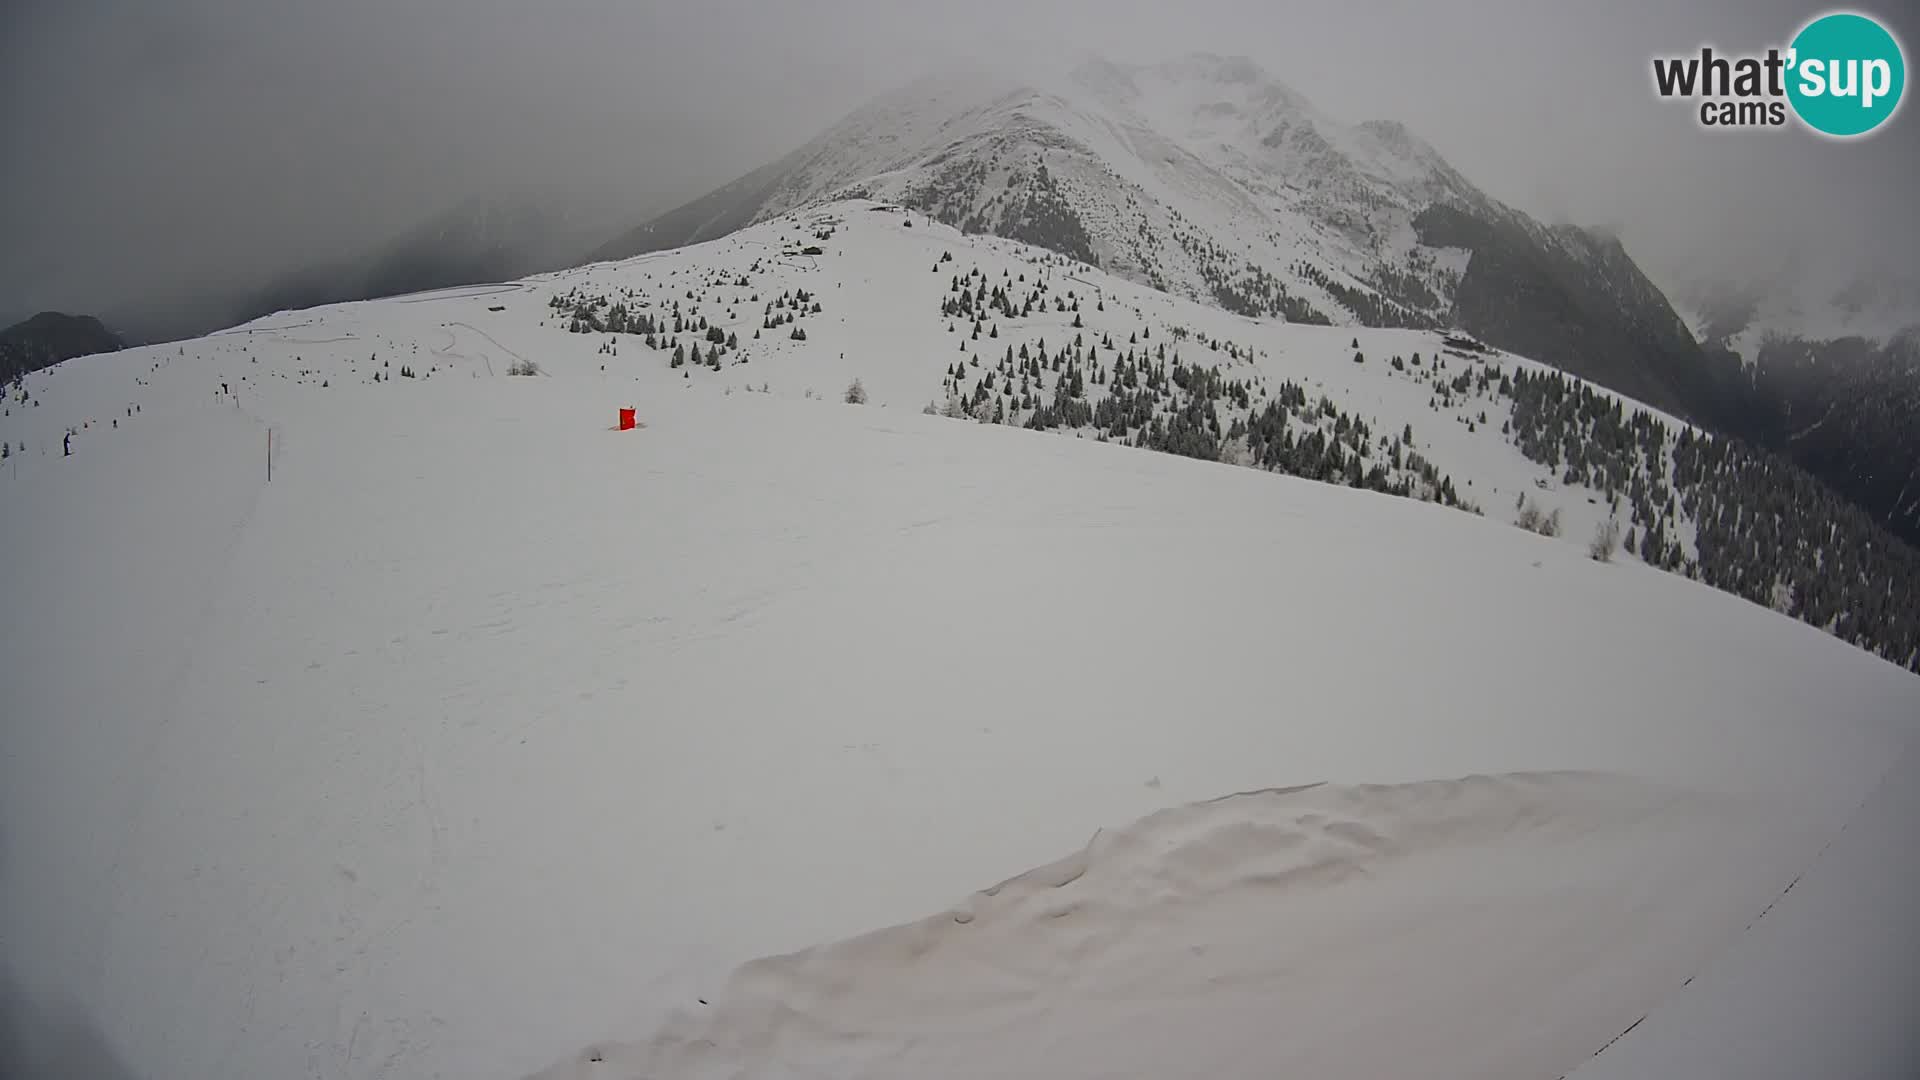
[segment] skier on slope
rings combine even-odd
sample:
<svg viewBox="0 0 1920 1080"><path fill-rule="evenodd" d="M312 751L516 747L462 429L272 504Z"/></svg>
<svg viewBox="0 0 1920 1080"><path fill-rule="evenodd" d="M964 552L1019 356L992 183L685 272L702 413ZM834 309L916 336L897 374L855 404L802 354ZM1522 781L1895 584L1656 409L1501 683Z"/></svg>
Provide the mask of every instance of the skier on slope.
<svg viewBox="0 0 1920 1080"><path fill-rule="evenodd" d="M72 432L70 431L63 436L63 456L71 456Z"/></svg>

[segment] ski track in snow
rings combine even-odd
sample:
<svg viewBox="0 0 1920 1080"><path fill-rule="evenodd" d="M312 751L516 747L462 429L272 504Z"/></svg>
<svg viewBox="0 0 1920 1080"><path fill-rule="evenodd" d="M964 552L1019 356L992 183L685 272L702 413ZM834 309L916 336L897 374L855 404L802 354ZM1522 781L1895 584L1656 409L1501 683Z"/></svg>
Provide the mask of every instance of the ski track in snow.
<svg viewBox="0 0 1920 1080"><path fill-rule="evenodd" d="M1912 1023L1912 1006L1920 997L1920 979L1912 960L1920 954L1920 928L1910 916L1920 877L1920 866L1909 856L1911 825L1920 815L1920 754L1910 750L1810 863L1719 956L1572 1074L1573 1080L1648 1080L1668 1076L1735 1075L1763 1080L1829 1075L1900 1078L1920 1059L1920 1034Z"/></svg>

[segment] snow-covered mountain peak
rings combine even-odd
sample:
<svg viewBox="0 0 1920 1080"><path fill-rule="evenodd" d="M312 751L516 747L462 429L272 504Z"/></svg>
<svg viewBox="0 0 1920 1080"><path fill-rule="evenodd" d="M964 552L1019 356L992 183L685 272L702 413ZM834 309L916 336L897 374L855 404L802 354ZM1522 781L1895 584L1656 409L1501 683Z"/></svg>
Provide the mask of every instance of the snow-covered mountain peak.
<svg viewBox="0 0 1920 1080"><path fill-rule="evenodd" d="M1347 126L1321 112L1299 93L1245 58L1197 54L1158 64L1122 64L1096 58L1032 81L962 71L919 80L856 111L785 160L688 208L684 228L649 227L609 258L703 237L792 210L853 195L907 204L964 229L1031 241L1168 291L1243 311L1310 322L1439 325L1462 259L1420 247L1411 224L1417 211L1440 198L1476 206L1485 200L1427 146L1396 126Z"/></svg>
<svg viewBox="0 0 1920 1080"><path fill-rule="evenodd" d="M1311 100L1248 58L1197 52L1166 63L1129 65L1094 59L1073 70L1073 89L1131 122L1176 140L1202 160L1243 155L1256 163L1259 172L1300 185L1324 187L1346 173L1355 173L1387 186L1407 185L1422 197L1432 198L1431 180L1455 175L1437 153L1395 121L1348 126L1318 109Z"/></svg>
<svg viewBox="0 0 1920 1080"><path fill-rule="evenodd" d="M1657 288L1616 248L1545 226L1490 199L1418 136L1391 120L1352 124L1327 114L1277 76L1244 58L1198 53L1155 64L1088 59L1031 77L958 72L920 80L858 110L792 154L615 240L594 254L607 261L707 240L801 209L855 197L911 207L968 233L986 233L1038 245L1145 285L1244 315L1307 323L1432 329L1456 326L1662 405L1678 405L1669 377L1698 348Z"/></svg>

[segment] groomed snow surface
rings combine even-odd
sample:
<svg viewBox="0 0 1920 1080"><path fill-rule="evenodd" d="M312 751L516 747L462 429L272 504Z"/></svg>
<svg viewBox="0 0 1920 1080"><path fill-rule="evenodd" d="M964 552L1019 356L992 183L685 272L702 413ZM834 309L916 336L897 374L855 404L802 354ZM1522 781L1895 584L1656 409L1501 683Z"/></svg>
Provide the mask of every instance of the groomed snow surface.
<svg viewBox="0 0 1920 1080"><path fill-rule="evenodd" d="M1843 827L1881 781L1910 791L1920 680L1809 627L1679 578L1437 506L1092 442L925 416L907 379L888 408L747 392L646 364L508 379L508 332L464 322L495 296L454 293L282 319L282 351L237 352L246 335L75 361L29 380L40 402L0 422L35 449L1 480L0 933L12 996L11 1056L27 1075L222 1077L1552 1077L1623 1054L1791 918L1818 942L1839 910L1867 937L1897 902L1795 910L1849 884ZM353 357L379 351L444 374L395 384L293 377L343 325ZM1912 846L1884 842L1870 865L1912 870ZM93 419L72 459L53 427ZM609 430L630 403L647 426ZM237 404L217 383L252 375Z"/></svg>

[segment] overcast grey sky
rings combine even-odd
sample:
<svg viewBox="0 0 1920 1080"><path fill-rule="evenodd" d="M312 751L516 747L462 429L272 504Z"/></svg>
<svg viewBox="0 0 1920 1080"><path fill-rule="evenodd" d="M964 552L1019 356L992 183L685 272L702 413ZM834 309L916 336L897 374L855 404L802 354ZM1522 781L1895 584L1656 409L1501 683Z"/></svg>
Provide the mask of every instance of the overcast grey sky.
<svg viewBox="0 0 1920 1080"><path fill-rule="evenodd" d="M981 58L1065 66L1078 49L1126 60L1155 60L1198 49L1250 56L1341 119L1399 118L1492 194L1546 219L1614 226L1649 266L1733 272L1807 245L1911 267L1920 239L1910 195L1920 158L1920 115L1910 103L1887 131L1863 143L1831 143L1797 131L1707 136L1685 105L1654 100L1647 68L1652 54L1779 44L1821 6L1765 0L1554 2L1547 0L1185 0L1173 4L1122 0L710 0L681 4L627 0L3 0L0 12L0 322L46 307L118 314L182 302L209 288L237 288L275 272L362 250L469 196L527 190L637 221L788 151L866 99L926 72ZM1920 25L1912 2L1865 9L1891 23L1913 51Z"/></svg>

